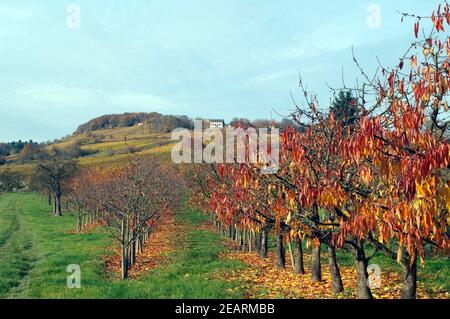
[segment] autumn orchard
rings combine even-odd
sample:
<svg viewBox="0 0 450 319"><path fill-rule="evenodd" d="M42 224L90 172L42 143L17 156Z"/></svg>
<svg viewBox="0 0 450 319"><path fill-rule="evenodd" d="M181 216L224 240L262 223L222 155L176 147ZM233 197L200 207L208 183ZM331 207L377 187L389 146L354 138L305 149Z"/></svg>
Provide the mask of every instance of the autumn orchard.
<svg viewBox="0 0 450 319"><path fill-rule="evenodd" d="M450 161L448 96L450 76L450 38L446 30L450 27L450 13L449 4L440 6L428 17L402 13L402 20L415 22L412 32L413 42L396 65L389 67L380 64L376 74L368 75L354 54L355 65L361 72L362 81L355 86L336 89L335 101L329 109L322 108L300 81L303 100L291 115L301 129L287 128L282 132L280 150L280 169L274 174L261 174L261 164L207 164L193 169L190 176L194 189L191 201L206 212L213 212L217 227L249 250L254 250L263 258L267 256L268 240L276 241L277 265L283 269L286 262L286 249L290 249L295 273L309 272L313 281L321 281L321 251L326 247L332 279L332 290L336 293L343 292L343 287L336 250L349 248L353 253L357 277L357 298L372 298L367 269L370 259L377 254L383 254L402 264L403 280L402 298L416 298L417 267L426 267L425 250L449 256L450 248L449 226L450 192L449 169ZM306 266L303 261L303 254L310 254L311 264ZM307 252L303 252L302 243L306 243Z"/></svg>
<svg viewBox="0 0 450 319"><path fill-rule="evenodd" d="M106 226L112 236L121 247L121 275L123 279L127 279L129 269L135 264L139 254L143 252L145 244L147 240L159 223L164 223L178 206L183 185L175 171L169 167L163 165L151 158L137 157L126 165L99 170L99 169L84 170L70 180L70 191L68 199L69 206L77 217L77 231L82 231L83 226L100 223Z"/></svg>
<svg viewBox="0 0 450 319"><path fill-rule="evenodd" d="M0 200L0 296L13 296L31 280L30 288L48 289L37 281L51 273L56 262L51 258L46 268L40 268L45 256L58 256L87 273L85 277L97 279L86 283L86 296L181 297L269 297L320 298L325 297L370 299L379 297L412 299L424 296L421 279L430 263L444 270L436 282L447 276L450 251L450 113L448 104L450 75L450 5L439 5L429 16L399 13L404 26L411 26L411 44L392 66L379 63L374 73L368 72L358 58L358 52L352 50L354 66L360 75L354 86L330 87L330 105L321 105L301 77L298 92L291 93L292 103L289 114L281 121L235 119L226 126L224 120L192 120L186 116L167 116L156 113L130 113L101 116L81 126L74 135L46 144L15 142L0 145L7 157L0 160L8 168L0 172L0 189L5 191ZM374 283L370 269L376 265L399 283L385 296ZM245 281L252 276L257 281L277 292L268 295L250 290ZM49 288L48 296L65 296L67 292L59 284ZM240 263L229 262L226 253L241 255ZM443 288L432 285L448 298L448 284ZM9 280L17 261L16 280ZM18 172L29 167L32 176ZM381 268L377 261L396 266ZM40 236L48 238L32 243L32 239ZM43 198L23 190L41 193ZM36 275L31 271L42 271L43 276ZM44 210L51 205L52 214Z"/></svg>

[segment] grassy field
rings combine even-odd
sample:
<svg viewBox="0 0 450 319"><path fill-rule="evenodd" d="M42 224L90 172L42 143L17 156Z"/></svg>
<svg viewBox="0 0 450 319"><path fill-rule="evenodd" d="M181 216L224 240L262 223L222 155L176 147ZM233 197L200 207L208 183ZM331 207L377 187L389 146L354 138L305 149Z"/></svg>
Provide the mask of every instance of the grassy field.
<svg viewBox="0 0 450 319"><path fill-rule="evenodd" d="M75 220L70 214L59 218L53 217L45 200L35 194L6 194L0 196L0 298L237 298L242 297L244 292L239 289L237 283L231 283L211 278L211 274L243 266L236 262L219 260L218 254L223 248L218 235L207 231L195 229L195 225L202 221L202 216L186 207L177 214L178 220L185 224L186 233L180 238L183 248L171 257L170 263L152 271L140 279L126 281L114 280L105 275L104 257L111 253L112 241L106 231L99 230L92 233L82 234L74 234ZM71 264L81 265L82 289L68 289L66 285L67 276L66 267Z"/></svg>
<svg viewBox="0 0 450 319"><path fill-rule="evenodd" d="M219 259L218 254L225 249L219 235L196 227L205 220L204 216L186 206L175 215L185 231L179 235L180 249L170 257L170 262L159 267L136 279L125 281L114 279L105 273L105 258L112 253L112 247L117 244L109 236L106 230L99 228L90 233L78 234L74 233L76 219L68 214L58 219L52 215L45 199L35 194L2 194L0 198L0 298L239 298L244 297L245 293L238 282L228 282L216 279L217 273L245 267L237 261ZM450 262L449 258L426 259L426 268L419 267L419 281L423 282L428 289L449 291ZM75 263L81 267L82 289L68 289L66 284L67 276L66 267ZM383 271L388 270L401 271L400 266L393 261L379 254L370 262L379 264ZM340 265L352 266L354 261L349 252L339 249L338 258ZM327 256L323 253L323 266L327 264Z"/></svg>

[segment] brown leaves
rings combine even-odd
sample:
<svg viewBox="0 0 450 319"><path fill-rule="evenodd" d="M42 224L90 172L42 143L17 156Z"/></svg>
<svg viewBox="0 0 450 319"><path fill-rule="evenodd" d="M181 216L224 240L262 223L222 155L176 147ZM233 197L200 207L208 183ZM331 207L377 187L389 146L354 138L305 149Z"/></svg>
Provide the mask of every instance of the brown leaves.
<svg viewBox="0 0 450 319"><path fill-rule="evenodd" d="M240 252L232 252L222 254L221 258L226 258L243 262L250 266L246 268L229 272L224 275L221 274L221 278L232 281L238 281L242 282L242 286L246 291L246 297L252 299L264 298L311 299L333 299L356 298L356 272L354 267L340 267L341 275L344 287L344 292L339 294L333 294L331 286L331 276L328 270L328 265L322 265L322 282L312 282L310 278L309 267L310 258L306 254L305 258L306 274L298 275L293 273L291 265L288 263L286 269L278 269L276 266L276 257L274 253L270 251L268 259L262 259L254 253ZM373 297L379 299L396 299L401 296L402 282L402 276L396 272L390 270L381 272L381 287L372 289ZM427 290L421 282L418 283L417 294L418 298L448 298L448 294L444 292L431 292Z"/></svg>
<svg viewBox="0 0 450 319"><path fill-rule="evenodd" d="M417 20L414 25L414 34L416 38L418 38L419 26L419 20Z"/></svg>
<svg viewBox="0 0 450 319"><path fill-rule="evenodd" d="M444 28L443 21L444 23L444 16L441 15L440 8L440 3L438 6L437 13L436 15L434 11L432 14L431 19L436 29L436 31L440 32L441 31L445 31Z"/></svg>
<svg viewBox="0 0 450 319"><path fill-rule="evenodd" d="M175 239L173 234L182 232L181 226L176 224L173 214L171 215L164 220L164 222L151 234L144 246L144 253L136 253L136 259L137 261L130 270L129 273L129 278L136 278L157 267L169 261L169 254L175 251L176 247ZM115 254L105 261L107 270L114 277L120 275L121 267L120 250L116 249Z"/></svg>
<svg viewBox="0 0 450 319"><path fill-rule="evenodd" d="M413 69L415 69L417 66L417 57L414 55L412 55L410 59L411 67Z"/></svg>
<svg viewBox="0 0 450 319"><path fill-rule="evenodd" d="M392 70L388 78L388 82L391 93L393 93L394 89L394 85L395 75L394 70Z"/></svg>
<svg viewBox="0 0 450 319"><path fill-rule="evenodd" d="M361 178L366 186L369 186L370 182L372 179L372 173L370 167L363 167L361 171Z"/></svg>

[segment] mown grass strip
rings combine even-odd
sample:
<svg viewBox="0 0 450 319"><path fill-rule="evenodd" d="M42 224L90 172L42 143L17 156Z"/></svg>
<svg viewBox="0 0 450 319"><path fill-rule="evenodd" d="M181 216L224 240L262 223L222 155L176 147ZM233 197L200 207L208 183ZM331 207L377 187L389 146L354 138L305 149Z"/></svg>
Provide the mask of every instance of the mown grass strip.
<svg viewBox="0 0 450 319"><path fill-rule="evenodd" d="M0 253L0 286L0 297L7 298L238 298L244 296L237 283L212 278L215 273L241 267L240 263L221 260L218 255L223 249L219 235L194 228L204 219L202 215L186 207L177 215L185 230L182 234L174 234L180 242L180 248L172 257L170 263L162 265L136 280L123 281L110 279L105 272L104 257L111 253L111 247L116 244L109 236L106 230L99 228L94 233L77 234L73 232L75 225L75 217L66 214L60 218L55 218L51 213L51 207L47 205L45 199L33 194L8 194L0 197L0 208L11 205L0 218L0 224L10 225L17 218L17 226ZM68 289L66 283L68 274L66 270L69 264L78 264L81 269L81 289Z"/></svg>

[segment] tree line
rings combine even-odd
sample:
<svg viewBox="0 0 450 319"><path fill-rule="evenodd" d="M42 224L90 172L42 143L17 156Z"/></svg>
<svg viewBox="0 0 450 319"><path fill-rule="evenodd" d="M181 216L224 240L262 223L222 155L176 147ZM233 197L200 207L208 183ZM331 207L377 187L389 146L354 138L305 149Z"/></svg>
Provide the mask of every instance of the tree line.
<svg viewBox="0 0 450 319"><path fill-rule="evenodd" d="M113 238L121 245L121 274L123 279L127 279L129 270L136 262L138 253L142 253L146 241L152 232L159 223L164 223L165 218L177 208L181 199L180 195L183 189L183 184L175 170L158 162L150 157L135 157L129 162L119 167L104 169L97 169L83 170L69 180L68 189L68 202L70 211L77 215L77 230L82 231L84 225L92 223L101 223L107 227Z"/></svg>
<svg viewBox="0 0 450 319"><path fill-rule="evenodd" d="M148 113L144 113L129 113L105 115L99 117L79 126L74 134L80 134L102 129L109 129L123 127L130 127L139 124L145 125L148 133L170 132L178 127L190 129L193 127L193 121L186 116L164 115L156 112Z"/></svg>
<svg viewBox="0 0 450 319"><path fill-rule="evenodd" d="M127 279L129 270L136 262L138 254L143 252L145 243L153 230L170 214L178 207L184 187L177 171L151 157L136 156L117 167L101 168L80 168L75 161L65 159L61 157L54 157L39 163L34 170L28 188L49 197L47 202L52 206L55 217L62 216L64 208L76 217L76 230L81 233L87 225L103 225L108 229L111 235L121 245L121 274L123 279Z"/></svg>

